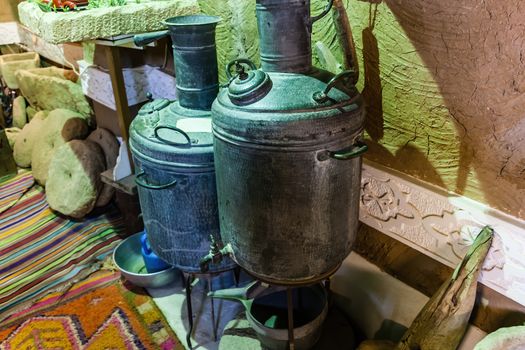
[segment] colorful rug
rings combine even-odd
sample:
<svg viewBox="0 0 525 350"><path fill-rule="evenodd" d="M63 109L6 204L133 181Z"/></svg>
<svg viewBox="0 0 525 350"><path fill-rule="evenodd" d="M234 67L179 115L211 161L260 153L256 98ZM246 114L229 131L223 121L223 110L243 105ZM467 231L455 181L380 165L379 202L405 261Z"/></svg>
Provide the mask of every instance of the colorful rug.
<svg viewBox="0 0 525 350"><path fill-rule="evenodd" d="M5 211L11 207L33 186L35 182L33 177L29 171L22 169L20 169L17 176L4 180L0 182L0 214Z"/></svg>
<svg viewBox="0 0 525 350"><path fill-rule="evenodd" d="M29 349L80 349L84 350L103 349L153 349L172 350L184 348L172 331L151 297L142 289L124 285L118 280L119 274L111 271L100 271L87 280L74 285L65 295L48 295L31 308L11 317L7 322L12 325L0 329L0 350Z"/></svg>
<svg viewBox="0 0 525 350"><path fill-rule="evenodd" d="M0 212L0 322L11 314L28 307L44 295L50 291L67 289L73 283L99 269L103 258L109 254L120 240L118 233L123 231L121 216L114 208L102 214L89 216L82 221L74 221L58 216L48 207L43 189L39 185L30 186L32 179L31 172L26 172L0 184L0 196L6 204L7 209Z"/></svg>

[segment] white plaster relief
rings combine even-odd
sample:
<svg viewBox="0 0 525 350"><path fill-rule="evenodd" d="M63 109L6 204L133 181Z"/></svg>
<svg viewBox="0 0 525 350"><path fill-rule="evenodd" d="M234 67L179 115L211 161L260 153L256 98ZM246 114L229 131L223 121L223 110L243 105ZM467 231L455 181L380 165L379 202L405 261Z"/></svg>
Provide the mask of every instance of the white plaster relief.
<svg viewBox="0 0 525 350"><path fill-rule="evenodd" d="M387 221L393 218L397 218L398 215L407 217L408 218L413 218L412 214L404 209L399 202L399 198L397 198L391 185L386 181L380 181L373 178L363 178L362 183L362 203L367 209L368 214L381 221Z"/></svg>
<svg viewBox="0 0 525 350"><path fill-rule="evenodd" d="M525 306L525 263L523 257L525 253L525 221L512 217L474 201L445 191L367 161L363 166L360 220L366 224L396 239L449 266L454 267L459 263L483 226L490 225L496 232L491 248L483 265L480 279L482 283Z"/></svg>
<svg viewBox="0 0 525 350"><path fill-rule="evenodd" d="M0 23L0 45L7 45L20 43L20 37L18 31L18 26L17 22L2 22L4 23Z"/></svg>
<svg viewBox="0 0 525 350"><path fill-rule="evenodd" d="M172 100L176 99L176 86L174 77L161 71L157 68L146 65L134 68L124 68L123 73L127 97L129 105L134 105L147 100L147 93L151 93L154 98L166 98ZM78 61L79 66L81 73L81 82L84 94L111 109L116 110L111 81L109 73L84 61Z"/></svg>

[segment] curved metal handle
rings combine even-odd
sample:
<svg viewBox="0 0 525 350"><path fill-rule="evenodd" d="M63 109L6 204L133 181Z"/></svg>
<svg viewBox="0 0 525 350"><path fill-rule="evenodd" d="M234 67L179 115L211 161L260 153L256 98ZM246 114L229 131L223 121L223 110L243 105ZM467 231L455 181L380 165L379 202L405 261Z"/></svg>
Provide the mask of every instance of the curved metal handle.
<svg viewBox="0 0 525 350"><path fill-rule="evenodd" d="M230 80L234 78L236 76L233 76L231 72L231 68L234 66L238 66L242 64L244 64L248 65L251 69L252 70L256 70L257 68L255 64L250 60L246 58L239 58L234 60L233 60L226 65L226 74L228 79Z"/></svg>
<svg viewBox="0 0 525 350"><path fill-rule="evenodd" d="M333 3L334 0L329 0L328 3L325 8L319 15L310 18L310 24L311 25L318 20L325 16L329 12L332 7Z"/></svg>
<svg viewBox="0 0 525 350"><path fill-rule="evenodd" d="M155 137L167 144L175 146L191 146L191 140L188 134L181 129L176 127L168 126L161 126L163 125L155 127L154 132ZM187 141L186 143L173 142L164 138L159 135L158 131L162 129L166 129L175 131L181 134Z"/></svg>
<svg viewBox="0 0 525 350"><path fill-rule="evenodd" d="M168 188L176 185L177 184L177 180L173 180L172 182L165 184L159 185L155 185L147 183L142 180L146 175L144 171L143 170L138 174L136 175L135 180L136 184L141 187L148 189L155 190L160 190Z"/></svg>
<svg viewBox="0 0 525 350"><path fill-rule="evenodd" d="M166 36L168 36L169 32L168 30L162 30L164 31L159 31L140 34L135 35L133 38L134 44L139 47L148 45L148 44L156 41Z"/></svg>
<svg viewBox="0 0 525 350"><path fill-rule="evenodd" d="M366 152L368 150L368 146L364 143L358 140L355 144L348 148L342 150L329 152L329 156L334 159L341 160L348 160L359 156Z"/></svg>
<svg viewBox="0 0 525 350"><path fill-rule="evenodd" d="M353 75L355 71L351 70L346 70L336 75L328 82L326 87L325 87L324 91L320 91L316 92L313 94L313 98L316 102L321 103L323 103L329 100L328 94L331 89L337 84L339 80Z"/></svg>

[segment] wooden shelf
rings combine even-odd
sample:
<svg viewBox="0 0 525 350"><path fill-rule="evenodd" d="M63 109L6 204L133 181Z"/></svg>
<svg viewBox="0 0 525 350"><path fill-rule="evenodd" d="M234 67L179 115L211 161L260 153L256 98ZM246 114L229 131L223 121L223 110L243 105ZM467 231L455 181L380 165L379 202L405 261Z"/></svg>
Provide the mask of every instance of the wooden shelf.
<svg viewBox="0 0 525 350"><path fill-rule="evenodd" d="M101 178L104 183L110 185L118 190L128 194L133 195L137 194L137 186L135 182L135 175L131 175L117 181L113 180L113 169L109 169L101 173Z"/></svg>

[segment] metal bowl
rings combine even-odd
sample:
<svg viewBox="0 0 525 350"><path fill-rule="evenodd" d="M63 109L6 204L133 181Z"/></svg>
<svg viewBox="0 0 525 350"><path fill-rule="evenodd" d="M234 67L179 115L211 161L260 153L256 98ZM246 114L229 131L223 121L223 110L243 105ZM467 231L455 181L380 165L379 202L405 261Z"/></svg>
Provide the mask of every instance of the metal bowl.
<svg viewBox="0 0 525 350"><path fill-rule="evenodd" d="M257 336L266 349L275 350L283 350L288 349L287 298L287 292L284 290L253 299L253 302L247 311L246 316ZM304 350L312 348L320 338L322 327L327 315L328 309L327 294L325 289L320 283L312 286L298 288L294 289L294 327L295 349L300 350Z"/></svg>
<svg viewBox="0 0 525 350"><path fill-rule="evenodd" d="M179 277L179 273L175 267L171 267L167 269L153 273L148 273L146 269L144 260L141 251L141 231L123 240L115 249L113 253L113 260L115 264L127 280L137 286L149 288L156 288L165 286L171 284Z"/></svg>

